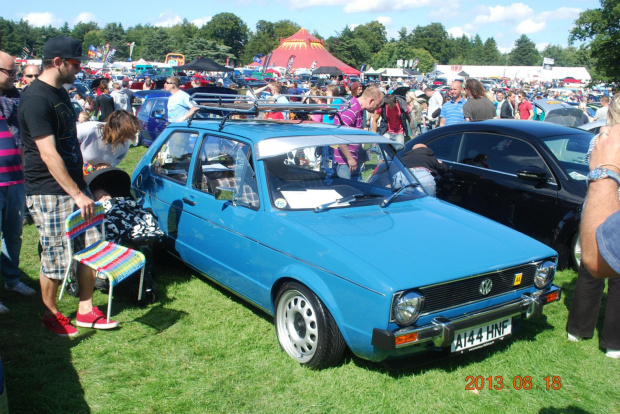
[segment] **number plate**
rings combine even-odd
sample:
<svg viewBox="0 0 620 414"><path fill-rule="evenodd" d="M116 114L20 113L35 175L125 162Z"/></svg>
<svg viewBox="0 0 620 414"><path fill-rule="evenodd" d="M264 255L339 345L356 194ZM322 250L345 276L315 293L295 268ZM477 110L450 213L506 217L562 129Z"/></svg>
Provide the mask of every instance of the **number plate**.
<svg viewBox="0 0 620 414"><path fill-rule="evenodd" d="M451 352L459 352L483 345L510 334L512 326L510 317L506 319L495 321L488 324L460 331L455 332L455 338L451 345Z"/></svg>

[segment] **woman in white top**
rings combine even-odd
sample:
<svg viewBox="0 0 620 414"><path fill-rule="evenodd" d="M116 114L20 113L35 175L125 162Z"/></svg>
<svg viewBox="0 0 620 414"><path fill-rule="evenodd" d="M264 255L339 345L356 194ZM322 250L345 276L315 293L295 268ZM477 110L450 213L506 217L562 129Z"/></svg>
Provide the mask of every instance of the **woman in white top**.
<svg viewBox="0 0 620 414"><path fill-rule="evenodd" d="M84 162L89 164L95 169L114 167L119 164L126 155L132 141L136 141L140 129L140 125L136 116L124 110L115 110L108 118L106 123L94 121L81 123L77 125L77 132Z"/></svg>

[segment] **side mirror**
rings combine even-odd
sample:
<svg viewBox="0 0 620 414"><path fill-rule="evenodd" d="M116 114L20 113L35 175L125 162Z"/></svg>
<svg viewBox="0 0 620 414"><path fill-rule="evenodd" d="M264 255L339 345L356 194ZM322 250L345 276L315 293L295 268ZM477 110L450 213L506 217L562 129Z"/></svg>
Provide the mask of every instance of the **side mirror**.
<svg viewBox="0 0 620 414"><path fill-rule="evenodd" d="M164 118L163 114L157 112L153 112L152 117L156 119L164 119Z"/></svg>
<svg viewBox="0 0 620 414"><path fill-rule="evenodd" d="M547 177L546 171L539 167L529 166L531 167L526 167L519 169L516 173L518 178L528 181L546 181Z"/></svg>

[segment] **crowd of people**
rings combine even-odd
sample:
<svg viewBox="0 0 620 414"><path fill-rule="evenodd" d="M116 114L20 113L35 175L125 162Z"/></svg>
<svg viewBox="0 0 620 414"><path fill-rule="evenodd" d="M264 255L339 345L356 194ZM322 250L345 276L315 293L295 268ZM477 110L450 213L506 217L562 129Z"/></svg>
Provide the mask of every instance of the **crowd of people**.
<svg viewBox="0 0 620 414"><path fill-rule="evenodd" d="M44 310L42 321L44 327L59 336L75 336L78 331L56 306L57 289L71 261L63 228L64 219L75 210L80 209L84 218L89 220L94 210L94 199L83 177L90 171L115 166L122 160L141 128L132 111L131 103L133 98L128 82L110 83L103 79L97 87L97 97L74 95L85 111L76 118L66 85L72 85L81 67L81 44L72 38L62 36L49 39L45 44L41 68L30 64L22 70L26 84L20 95L14 84L17 73L16 63L7 53L0 52L0 191L0 229L2 233L1 273L7 290L33 296L36 291L19 280L19 261L23 218L26 206L40 233L41 265L39 279ZM310 114L312 121L369 129L400 144L421 133L455 123L500 118L531 120L537 115L525 91L488 91L478 79L452 82L446 96L425 84L389 85L379 83L365 87L359 82L339 84L335 81L324 89L312 85L308 88L293 81L283 85L273 82L249 92L255 96L268 91L270 99L278 103L299 102L313 104L343 105L338 114ZM620 272L620 241L619 237L620 203L618 195L620 180L620 94L611 98L604 96L595 118L606 119L609 124L594 139L588 156L592 171L588 179L590 184L582 222L583 264L579 271L575 295L569 317L567 330L570 340L592 337L604 284L600 278L617 277ZM90 268L79 265L76 272L79 283L79 301L76 323L78 327L109 329L118 325L91 303L96 274ZM430 192L434 196L434 177L445 173L447 169L425 145L417 145L402 158ZM600 343L611 357L620 358L619 278L610 280L607 313ZM199 107L181 87L180 78L170 75L163 86L169 92L168 109L169 122L188 120ZM343 178L361 180L361 166L367 153L360 145L341 145L333 150L336 174ZM260 117L278 119L294 119L304 116L293 111L267 111ZM100 237L96 230L89 230L78 243L88 244ZM0 313L8 313L10 309L0 302Z"/></svg>

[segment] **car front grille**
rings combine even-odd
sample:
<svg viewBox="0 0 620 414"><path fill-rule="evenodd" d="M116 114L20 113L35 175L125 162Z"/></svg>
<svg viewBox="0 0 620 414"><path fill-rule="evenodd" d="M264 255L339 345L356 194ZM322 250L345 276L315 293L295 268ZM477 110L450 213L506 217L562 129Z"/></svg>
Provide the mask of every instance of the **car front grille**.
<svg viewBox="0 0 620 414"><path fill-rule="evenodd" d="M419 289L425 300L424 307L421 314L427 314L477 301L484 300L489 298L507 293L516 289L521 289L529 287L533 285L536 270L540 262L535 263L531 263L474 276L442 284L426 286ZM490 279L492 283L491 291L485 295L480 292L481 288L481 284L485 279ZM515 281L519 276L517 275L521 275L521 280L519 284L515 285Z"/></svg>

